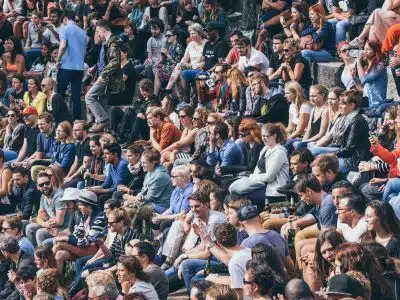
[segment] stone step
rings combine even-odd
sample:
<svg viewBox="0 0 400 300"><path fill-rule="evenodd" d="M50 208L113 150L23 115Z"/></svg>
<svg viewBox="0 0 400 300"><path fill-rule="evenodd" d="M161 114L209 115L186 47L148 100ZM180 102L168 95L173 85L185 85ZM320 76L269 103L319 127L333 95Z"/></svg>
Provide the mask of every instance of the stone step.
<svg viewBox="0 0 400 300"><path fill-rule="evenodd" d="M316 64L316 67L314 75L317 83L324 85L328 87L333 87L335 82L335 76L338 71L338 69L342 64L342 62L322 62ZM399 101L400 97L398 96L395 84L391 70L387 67L388 80L387 99L394 99L395 101Z"/></svg>

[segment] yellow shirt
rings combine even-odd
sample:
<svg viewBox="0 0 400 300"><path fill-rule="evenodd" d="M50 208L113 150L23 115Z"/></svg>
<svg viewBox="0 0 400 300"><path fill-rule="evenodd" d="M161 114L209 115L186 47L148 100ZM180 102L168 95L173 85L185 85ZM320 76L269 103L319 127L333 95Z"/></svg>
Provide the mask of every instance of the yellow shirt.
<svg viewBox="0 0 400 300"><path fill-rule="evenodd" d="M32 106L37 110L38 114L40 114L44 112L46 107L46 100L47 96L43 92L39 91L35 98L34 98L32 102L30 101L29 92L25 92L23 99L25 104L28 106Z"/></svg>

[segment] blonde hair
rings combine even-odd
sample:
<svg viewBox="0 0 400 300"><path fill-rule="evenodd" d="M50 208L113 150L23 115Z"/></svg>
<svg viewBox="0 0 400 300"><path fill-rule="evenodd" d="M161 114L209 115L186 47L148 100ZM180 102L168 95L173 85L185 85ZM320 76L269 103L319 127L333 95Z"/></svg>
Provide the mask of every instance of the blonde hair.
<svg viewBox="0 0 400 300"><path fill-rule="evenodd" d="M295 100L295 104L298 112L299 110L300 112L300 108L303 103L308 102L308 98L307 100L304 95L304 90L300 84L296 81L290 81L285 84L285 90L287 90L295 94L296 96Z"/></svg>
<svg viewBox="0 0 400 300"><path fill-rule="evenodd" d="M61 128L67 135L67 139L66 137L65 143L68 144L74 143L74 140L72 134L72 127L70 123L71 122L66 121L62 121L64 122L59 123L57 127L61 127ZM59 140L58 138L57 140Z"/></svg>
<svg viewBox="0 0 400 300"><path fill-rule="evenodd" d="M107 144L117 143L116 142L116 140L114 136L108 133L103 133L105 134L102 134L99 141L102 146L103 146Z"/></svg>

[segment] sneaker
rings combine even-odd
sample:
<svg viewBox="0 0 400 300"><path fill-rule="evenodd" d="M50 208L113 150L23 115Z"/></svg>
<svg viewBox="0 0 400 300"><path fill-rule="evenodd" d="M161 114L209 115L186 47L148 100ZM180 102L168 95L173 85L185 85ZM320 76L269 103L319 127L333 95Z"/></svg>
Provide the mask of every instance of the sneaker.
<svg viewBox="0 0 400 300"><path fill-rule="evenodd" d="M353 48L357 48L360 49L363 47L362 43L358 38L357 36L356 38L349 42L349 46Z"/></svg>
<svg viewBox="0 0 400 300"><path fill-rule="evenodd" d="M92 133L103 132L109 127L109 123L110 122L106 121L101 123L96 123L90 127L89 132Z"/></svg>

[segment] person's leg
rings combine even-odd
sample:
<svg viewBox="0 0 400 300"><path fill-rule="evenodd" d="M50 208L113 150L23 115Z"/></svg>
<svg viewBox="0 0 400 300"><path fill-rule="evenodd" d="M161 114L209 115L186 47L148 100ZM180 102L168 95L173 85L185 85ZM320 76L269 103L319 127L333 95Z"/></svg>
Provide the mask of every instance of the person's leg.
<svg viewBox="0 0 400 300"><path fill-rule="evenodd" d="M129 141L131 141L133 142L138 140L141 139L147 140L149 129L148 125L146 120L139 117L136 117L134 124L131 131L129 135Z"/></svg>
<svg viewBox="0 0 400 300"><path fill-rule="evenodd" d="M302 55L310 64L314 62L319 62L328 61L332 59L333 58L331 54L325 50L323 49L317 51L311 50L305 49L307 50L301 50L301 53Z"/></svg>
<svg viewBox="0 0 400 300"><path fill-rule="evenodd" d="M7 162L14 160L18 157L18 153L14 151L2 149L4 153L4 161Z"/></svg>
<svg viewBox="0 0 400 300"><path fill-rule="evenodd" d="M312 147L310 150L314 157L321 154L333 153L338 151L339 149L340 148L332 147Z"/></svg>
<svg viewBox="0 0 400 300"><path fill-rule="evenodd" d="M76 188L79 182L83 181L83 179L79 177L77 178L75 178L68 182L63 185L64 188Z"/></svg>
<svg viewBox="0 0 400 300"><path fill-rule="evenodd" d="M64 98L67 89L70 82L70 74L69 70L67 70L60 68L57 73L57 92L63 96Z"/></svg>
<svg viewBox="0 0 400 300"><path fill-rule="evenodd" d="M111 131L112 129L115 133L119 133L119 125L123 119L124 113L120 107L112 107L110 113L110 123ZM121 138L122 138L122 136L118 136Z"/></svg>
<svg viewBox="0 0 400 300"><path fill-rule="evenodd" d="M350 170L348 166L346 164L344 158L339 158L339 171L343 173L343 174L347 174Z"/></svg>
<svg viewBox="0 0 400 300"><path fill-rule="evenodd" d="M387 30L384 42L381 49L384 55L388 54L388 52L392 51L394 47L397 43L399 41L400 33L400 24L395 24L397 25L393 25Z"/></svg>
<svg viewBox="0 0 400 300"><path fill-rule="evenodd" d="M36 232L42 227L36 223L29 223L26 227L25 231L26 235L26 236L32 243L35 247L37 245L36 240Z"/></svg>
<svg viewBox="0 0 400 300"><path fill-rule="evenodd" d="M207 261L208 260L200 259L187 259L182 262L182 276L184 280L185 286L188 292L189 290L190 292L191 282L192 278L200 271L204 269L206 265Z"/></svg>
<svg viewBox="0 0 400 300"><path fill-rule="evenodd" d="M48 239L53 238L53 235L48 232L46 228L41 228L36 231L36 241L38 246L41 246L43 242L44 241Z"/></svg>
<svg viewBox="0 0 400 300"><path fill-rule="evenodd" d="M27 60L27 64L28 68L26 69L30 70L34 61L40 56L41 52L40 48L32 48L30 49L25 51L25 55Z"/></svg>
<svg viewBox="0 0 400 300"><path fill-rule="evenodd" d="M55 253L55 257L58 274L62 275L63 274L64 266L65 262L68 261L73 260L74 256L69 252L65 250L60 250Z"/></svg>
<svg viewBox="0 0 400 300"><path fill-rule="evenodd" d="M382 199L386 202L389 202L390 200L394 195L394 194L396 195L400 193L400 178L392 178L394 179L390 179L387 183L384 190Z"/></svg>
<svg viewBox="0 0 400 300"><path fill-rule="evenodd" d="M336 39L336 45L340 43L341 42L346 40L346 35L351 25L349 21L350 20L340 20L342 21L338 21L335 28L336 28L336 35L335 33Z"/></svg>
<svg viewBox="0 0 400 300"><path fill-rule="evenodd" d="M71 78L71 97L70 102L72 109L72 115L74 120L78 120L82 119L82 107L80 95L82 94L80 93L82 84L82 79L84 74L83 71L74 70L70 72L74 75Z"/></svg>
<svg viewBox="0 0 400 300"><path fill-rule="evenodd" d="M106 91L107 83L105 82L96 81L85 96L85 101L89 109L90 109L94 116L97 123L103 123L109 120L109 117L107 113L99 101L99 97L104 96Z"/></svg>

